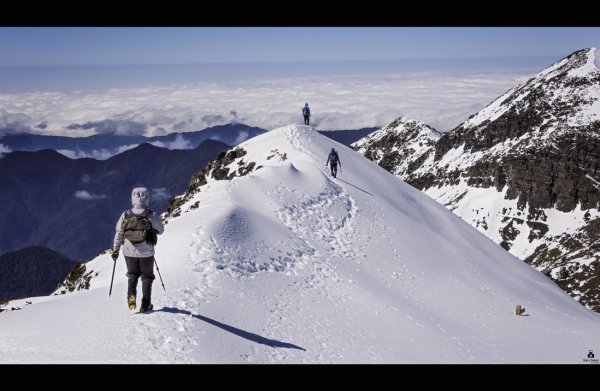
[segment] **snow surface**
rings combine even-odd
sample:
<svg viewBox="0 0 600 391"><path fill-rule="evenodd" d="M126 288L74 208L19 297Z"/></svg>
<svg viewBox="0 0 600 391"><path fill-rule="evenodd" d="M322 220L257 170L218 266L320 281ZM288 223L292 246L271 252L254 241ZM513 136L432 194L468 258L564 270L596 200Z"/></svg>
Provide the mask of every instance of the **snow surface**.
<svg viewBox="0 0 600 391"><path fill-rule="evenodd" d="M519 231L515 238L511 242L510 253L521 259L525 259L534 253L539 245L545 244L552 248L556 247L559 243L551 242L552 238L560 236L565 233L573 235L586 224L586 213L592 220L600 217L600 211L595 209L583 210L579 204L572 212L563 212L553 208L541 208L544 218L530 219L527 208L523 210L519 209L517 199L506 199L507 186L500 193L494 188L488 188L468 186L464 179L457 185L450 185L430 188L423 191L425 193L445 206L495 242L499 243L503 241L501 234L509 219L516 219L521 223L513 222L513 227ZM530 228L527 223L536 222L547 225L547 230L543 238L530 239ZM592 257L588 259L579 259L580 263L589 264L597 259Z"/></svg>
<svg viewBox="0 0 600 391"><path fill-rule="evenodd" d="M156 256L167 290L163 292L157 275L152 302L159 311L142 315L130 314L125 303L126 282L123 258L118 259L112 298L107 296L113 263L107 253L86 264L99 276L92 278L90 291L45 297L10 302L22 310L0 313L0 363L10 363L581 363L590 349L600 350L600 316L580 305L544 276L507 252L432 199L403 182L359 154L305 126L289 126L271 131L241 144L249 153L229 165L235 169L241 159L264 166L251 174L228 181L211 180L182 207L183 215L170 219L158 241ZM343 166L337 180L330 177L324 164L330 147L338 149ZM514 316L515 305L525 306L527 316Z"/></svg>

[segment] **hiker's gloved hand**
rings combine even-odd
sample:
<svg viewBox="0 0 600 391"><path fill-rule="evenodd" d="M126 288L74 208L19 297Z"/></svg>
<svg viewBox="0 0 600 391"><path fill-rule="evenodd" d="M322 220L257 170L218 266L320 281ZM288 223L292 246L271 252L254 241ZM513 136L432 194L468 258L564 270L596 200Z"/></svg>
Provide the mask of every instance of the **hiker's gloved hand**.
<svg viewBox="0 0 600 391"><path fill-rule="evenodd" d="M153 228L147 233L146 238L146 242L148 245L155 246L157 243L157 238L158 230L157 230Z"/></svg>
<svg viewBox="0 0 600 391"><path fill-rule="evenodd" d="M119 251L112 251L111 256L114 262L115 261L117 260L119 255Z"/></svg>

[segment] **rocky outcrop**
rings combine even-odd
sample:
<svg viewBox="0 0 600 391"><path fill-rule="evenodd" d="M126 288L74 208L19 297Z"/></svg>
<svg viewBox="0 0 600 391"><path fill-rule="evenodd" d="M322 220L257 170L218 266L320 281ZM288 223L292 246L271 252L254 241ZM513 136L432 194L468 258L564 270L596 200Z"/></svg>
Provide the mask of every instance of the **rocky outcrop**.
<svg viewBox="0 0 600 391"><path fill-rule="evenodd" d="M400 117L385 127L354 143L351 147L392 173L401 176L414 171L433 156L433 148L436 142L443 134L422 122L404 117Z"/></svg>
<svg viewBox="0 0 600 391"><path fill-rule="evenodd" d="M448 133L421 144L421 148L415 148L415 132L403 124L401 133L397 131L404 120L400 119L354 144L356 150L407 182L438 200L508 250L549 275L571 295L590 308L600 311L600 280L597 275L600 249L594 250L600 240L600 160L600 51L593 48L578 51L552 65L520 85L516 86Z"/></svg>
<svg viewBox="0 0 600 391"><path fill-rule="evenodd" d="M182 213L181 206L189 200L195 194L200 191L202 186L206 185L210 179L217 180L230 180L237 176L243 176L260 168L255 162L245 162L243 158L248 152L241 147L236 148L221 152L216 159L210 162L201 170L192 175L187 191L181 196L172 197L169 202L169 206L165 213L165 218L168 223L168 218L178 216ZM237 169L232 169L231 164L237 161ZM194 204L193 209L197 208L199 204Z"/></svg>

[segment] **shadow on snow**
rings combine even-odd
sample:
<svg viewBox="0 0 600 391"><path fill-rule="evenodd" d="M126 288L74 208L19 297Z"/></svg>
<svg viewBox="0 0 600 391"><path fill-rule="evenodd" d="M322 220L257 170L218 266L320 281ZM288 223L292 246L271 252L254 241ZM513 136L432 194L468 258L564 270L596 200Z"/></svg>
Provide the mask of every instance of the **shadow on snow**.
<svg viewBox="0 0 600 391"><path fill-rule="evenodd" d="M297 349L305 351L305 349L296 345L272 339L269 339L253 333L243 330L234 327L201 315L194 314L189 311L171 307L163 307L162 309L153 311L156 312L165 312L177 314L185 314L213 325L238 336L257 343L266 345L275 348L284 348Z"/></svg>
<svg viewBox="0 0 600 391"><path fill-rule="evenodd" d="M338 177L336 180L343 182L359 190L372 196L374 196L374 195L367 191L348 182Z"/></svg>

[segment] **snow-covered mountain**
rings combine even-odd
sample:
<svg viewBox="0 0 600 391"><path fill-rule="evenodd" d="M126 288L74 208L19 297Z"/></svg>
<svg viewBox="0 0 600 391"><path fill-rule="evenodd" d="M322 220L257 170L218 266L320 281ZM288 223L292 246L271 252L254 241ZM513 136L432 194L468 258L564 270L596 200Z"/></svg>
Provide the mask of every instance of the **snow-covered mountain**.
<svg viewBox="0 0 600 391"><path fill-rule="evenodd" d="M354 144L357 150L440 202L515 255L551 277L574 297L590 308L600 312L600 210L600 51L592 48L578 51L550 66L527 81L513 88L443 137L414 145L417 139L403 127L391 125ZM377 142L386 138L401 139L397 143ZM425 125L421 125L421 135L430 134Z"/></svg>
<svg viewBox="0 0 600 391"><path fill-rule="evenodd" d="M368 158L395 175L402 178L412 172L426 161L433 159L434 145L444 134L436 130L423 122L405 117L400 117L388 125L353 144L352 147Z"/></svg>
<svg viewBox="0 0 600 391"><path fill-rule="evenodd" d="M125 267L122 257L117 262L112 298L108 294L113 264L108 252L91 261L78 273L89 290L58 289L59 295L12 302L9 306L22 309L0 313L0 362L271 363L368 363L549 362L581 363L590 350L600 347L600 315L581 306L542 274L517 259L441 205L362 156L306 126L289 126L260 135L221 155L193 178L186 193L173 202L166 218L165 233L159 237L156 259L167 291L155 280L153 302L158 311L134 316L127 310ZM337 180L330 177L324 164L331 146L338 148L343 166ZM526 306L526 316L515 316L515 305Z"/></svg>

